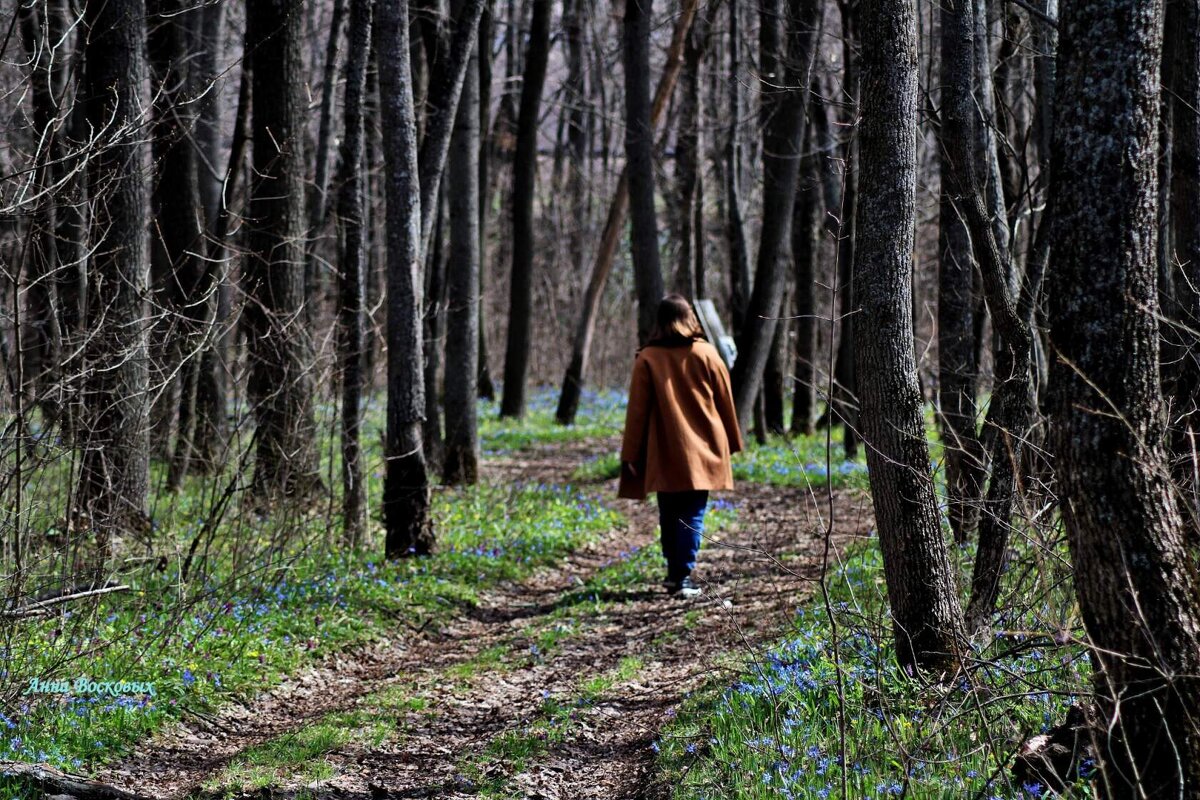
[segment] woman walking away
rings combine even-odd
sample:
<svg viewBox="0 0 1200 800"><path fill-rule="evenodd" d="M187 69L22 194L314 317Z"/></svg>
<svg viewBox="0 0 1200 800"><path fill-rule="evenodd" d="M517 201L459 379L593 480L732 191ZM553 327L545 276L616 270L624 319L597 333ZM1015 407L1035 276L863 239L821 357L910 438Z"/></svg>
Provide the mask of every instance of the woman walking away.
<svg viewBox="0 0 1200 800"><path fill-rule="evenodd" d="M657 492L663 553L668 565L665 585L671 594L692 597L701 593L691 578L700 544L709 491L733 488L730 455L744 448L731 393L729 374L715 348L706 341L689 302L678 294L664 296L657 310L656 326L647 345L638 351L632 374L621 455L622 463L619 497L643 500L648 492Z"/></svg>

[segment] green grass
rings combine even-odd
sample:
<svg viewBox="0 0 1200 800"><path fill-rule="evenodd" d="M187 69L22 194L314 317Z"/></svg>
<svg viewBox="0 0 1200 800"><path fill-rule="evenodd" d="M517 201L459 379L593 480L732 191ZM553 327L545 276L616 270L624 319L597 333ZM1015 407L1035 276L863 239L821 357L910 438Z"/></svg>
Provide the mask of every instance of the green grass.
<svg viewBox="0 0 1200 800"><path fill-rule="evenodd" d="M850 797L906 796L925 798L1027 798L1041 796L1043 787L1013 786L1007 778L1006 761L1021 740L1065 719L1067 707L1088 691L1089 665L1084 648L1075 642L1055 645L1055 633L1079 628L1064 568L1038 552L1062 547L1062 543L1020 542L1015 545L1032 568L1008 573L1005 590L1017 610L999 619L1000 628L1015 631L977 644L971 673L953 686L929 686L905 676L896 665L886 609L881 561L876 540L856 546L830 578L830 600L840 631L837 643L843 678L847 748L841 761L837 667L829 619L819 598L799 609L792 632L765 654L745 659L742 680L731 686L714 683L688 701L656 744L661 777L677 800L708 798L815 798L841 795L843 778ZM1090 797L1090 790L1080 785L1073 796Z"/></svg>
<svg viewBox="0 0 1200 800"><path fill-rule="evenodd" d="M209 711L229 696L250 696L325 653L384 636L400 635L444 618L475 602L480 589L504 580L518 580L619 525L620 517L576 490L549 486L501 487L481 486L436 493L434 508L440 552L432 558L382 562L365 552L305 553L264 563L254 574L224 584L217 575L191 600L178 599L178 577L170 571L133 577L135 593L108 597L67 629L61 618L23 623L20 638L9 642L4 654L10 680L27 683L30 677L73 679L79 673L98 679L148 681L154 684L155 696L44 695L17 699L0 720L0 760L39 761L74 769L111 758L156 728L189 710ZM64 652L80 654L64 662Z"/></svg>
<svg viewBox="0 0 1200 800"><path fill-rule="evenodd" d="M554 418L558 400L558 388L544 387L531 393L527 402L526 412L522 420L500 419L498 401L481 401L479 411L482 448L485 455L498 455L540 445L609 437L620 435L624 424L626 394L613 390L585 390L581 398L580 408L574 424L570 426L559 425Z"/></svg>

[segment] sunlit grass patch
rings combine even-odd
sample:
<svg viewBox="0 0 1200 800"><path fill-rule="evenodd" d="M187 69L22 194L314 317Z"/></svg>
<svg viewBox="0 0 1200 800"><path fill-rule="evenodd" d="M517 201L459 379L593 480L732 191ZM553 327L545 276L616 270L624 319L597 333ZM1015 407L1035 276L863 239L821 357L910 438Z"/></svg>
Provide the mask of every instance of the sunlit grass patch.
<svg viewBox="0 0 1200 800"><path fill-rule="evenodd" d="M623 428L627 395L617 390L584 390L574 424L570 426L561 425L554 419L560 390L552 387L542 387L529 394L525 416L519 420L499 418L499 402L482 400L479 406L480 434L484 455L492 455L525 449L537 445L618 436Z"/></svg>

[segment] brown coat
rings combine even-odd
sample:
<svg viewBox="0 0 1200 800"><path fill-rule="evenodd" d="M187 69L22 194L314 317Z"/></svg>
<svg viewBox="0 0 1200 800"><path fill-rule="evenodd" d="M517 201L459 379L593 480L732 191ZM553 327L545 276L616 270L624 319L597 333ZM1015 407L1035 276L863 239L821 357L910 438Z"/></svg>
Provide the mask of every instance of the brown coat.
<svg viewBox="0 0 1200 800"><path fill-rule="evenodd" d="M642 500L648 492L732 489L731 453L744 448L737 420L728 373L715 348L703 340L677 346L648 346L639 351L633 368L621 455L623 465L618 496ZM638 475L632 475L624 464L635 464Z"/></svg>

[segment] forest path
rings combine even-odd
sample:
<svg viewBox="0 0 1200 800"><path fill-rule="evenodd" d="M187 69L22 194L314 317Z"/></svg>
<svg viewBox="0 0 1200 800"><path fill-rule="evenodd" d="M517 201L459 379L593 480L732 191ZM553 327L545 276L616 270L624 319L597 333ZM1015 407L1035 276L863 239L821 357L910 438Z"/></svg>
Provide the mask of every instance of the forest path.
<svg viewBox="0 0 1200 800"><path fill-rule="evenodd" d="M781 632L800 602L816 589L829 503L823 489L815 493L742 482L735 492L715 494L738 504L737 521L729 528L707 534L696 574L705 594L694 600L669 598L658 584L636 579L629 556L644 547L657 554L657 516L652 504L617 501L629 524L527 581L485 592L477 608L443 627L342 656L293 677L247 706L231 705L216 719L191 719L104 771L99 780L152 797L325 798L654 798L666 794L653 780L653 743L678 704L717 670L730 667L729 655L748 652ZM485 461L487 480L561 483L585 459L615 450L614 440L593 440L522 452ZM835 492L836 548L868 530L871 508L859 492ZM593 486L608 499L615 495L615 481Z"/></svg>

